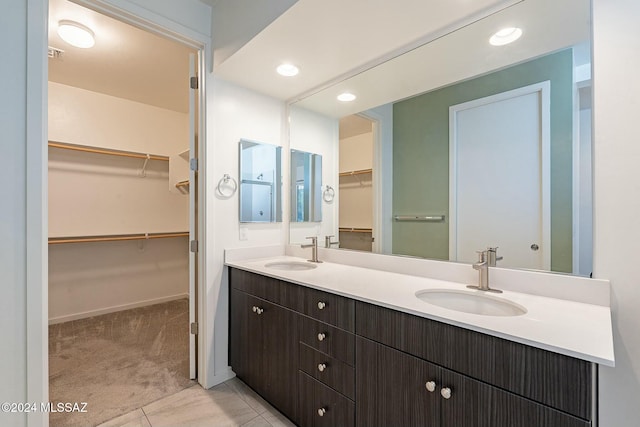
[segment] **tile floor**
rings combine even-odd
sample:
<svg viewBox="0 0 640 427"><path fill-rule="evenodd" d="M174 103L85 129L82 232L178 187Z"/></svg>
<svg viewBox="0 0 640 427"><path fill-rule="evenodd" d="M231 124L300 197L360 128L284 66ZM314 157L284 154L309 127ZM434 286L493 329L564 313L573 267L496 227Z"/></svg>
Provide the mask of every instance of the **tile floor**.
<svg viewBox="0 0 640 427"><path fill-rule="evenodd" d="M226 382L207 390L198 385L193 386L156 401L143 407L99 425L98 427L159 427L163 426L180 427L220 427L232 426L243 427L290 427L295 425L275 409L236 377Z"/></svg>

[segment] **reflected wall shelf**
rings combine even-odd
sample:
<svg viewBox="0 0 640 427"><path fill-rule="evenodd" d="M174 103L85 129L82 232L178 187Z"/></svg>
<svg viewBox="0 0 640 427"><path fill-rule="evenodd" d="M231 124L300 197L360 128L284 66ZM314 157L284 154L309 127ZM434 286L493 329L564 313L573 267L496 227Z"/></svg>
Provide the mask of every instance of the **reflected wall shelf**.
<svg viewBox="0 0 640 427"><path fill-rule="evenodd" d="M339 227L339 232L345 232L364 233L372 233L372 228L363 228L343 227Z"/></svg>
<svg viewBox="0 0 640 427"><path fill-rule="evenodd" d="M48 238L48 244L79 243L101 242L116 241L143 240L166 238L185 237L189 237L189 232L171 232L167 233L151 233L129 234L116 235L94 236L84 236L64 237Z"/></svg>

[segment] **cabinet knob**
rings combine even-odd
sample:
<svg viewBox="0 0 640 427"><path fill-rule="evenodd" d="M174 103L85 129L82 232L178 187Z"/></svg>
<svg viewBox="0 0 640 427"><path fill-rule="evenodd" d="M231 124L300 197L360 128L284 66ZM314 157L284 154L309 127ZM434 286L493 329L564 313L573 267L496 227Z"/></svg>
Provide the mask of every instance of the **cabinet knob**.
<svg viewBox="0 0 640 427"><path fill-rule="evenodd" d="M321 408L317 410L318 414L318 415L322 417L326 413L326 409L325 408Z"/></svg>
<svg viewBox="0 0 640 427"><path fill-rule="evenodd" d="M425 385L426 389L430 392L434 392L436 388L436 384L435 381L427 381Z"/></svg>
<svg viewBox="0 0 640 427"><path fill-rule="evenodd" d="M323 341L326 337L325 333L319 333L317 336L318 341Z"/></svg>
<svg viewBox="0 0 640 427"><path fill-rule="evenodd" d="M256 306L253 306L252 309L253 312L258 314L259 315L263 313L264 309L260 308Z"/></svg>
<svg viewBox="0 0 640 427"><path fill-rule="evenodd" d="M452 394L452 392L450 388L446 387L441 389L441 396L445 399L450 399Z"/></svg>
<svg viewBox="0 0 640 427"><path fill-rule="evenodd" d="M257 306L253 306L252 309L253 312L256 313L258 308Z"/></svg>
<svg viewBox="0 0 640 427"><path fill-rule="evenodd" d="M318 369L321 373L322 372L327 368L326 364L322 363L318 364Z"/></svg>
<svg viewBox="0 0 640 427"><path fill-rule="evenodd" d="M317 303L318 309L322 310L326 307L326 303L321 301Z"/></svg>

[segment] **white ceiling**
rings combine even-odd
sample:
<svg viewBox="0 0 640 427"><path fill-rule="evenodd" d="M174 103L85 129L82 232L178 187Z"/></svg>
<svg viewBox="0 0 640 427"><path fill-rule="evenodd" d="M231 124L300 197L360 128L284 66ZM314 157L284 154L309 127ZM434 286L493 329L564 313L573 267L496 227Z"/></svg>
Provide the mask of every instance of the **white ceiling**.
<svg viewBox="0 0 640 427"><path fill-rule="evenodd" d="M333 81L342 80L344 76L370 67L382 59L391 57L494 12L521 0L331 0L300 0L224 62L214 69L214 73L221 78L279 99L290 99ZM301 68L300 74L292 78L284 78L275 73L275 69L281 62L292 62Z"/></svg>
<svg viewBox="0 0 640 427"><path fill-rule="evenodd" d="M338 83L300 101L296 105L333 117L342 117L442 87L577 44L582 43L578 50L582 56L589 51L590 28L590 0L526 0L396 58L351 78ZM523 29L523 38L510 45L496 47L489 44L488 39L496 30L508 26L517 26ZM347 90L357 95L356 102L340 103L335 96ZM588 58L580 60L589 62Z"/></svg>
<svg viewBox="0 0 640 427"><path fill-rule="evenodd" d="M49 59L49 80L56 82L180 112L188 112L188 103L189 53L194 51L178 43L126 24L65 0L49 0L49 45L65 51L61 59ZM89 49L76 48L67 44L57 34L58 21L63 19L76 21L92 29L95 34L96 42L94 47Z"/></svg>

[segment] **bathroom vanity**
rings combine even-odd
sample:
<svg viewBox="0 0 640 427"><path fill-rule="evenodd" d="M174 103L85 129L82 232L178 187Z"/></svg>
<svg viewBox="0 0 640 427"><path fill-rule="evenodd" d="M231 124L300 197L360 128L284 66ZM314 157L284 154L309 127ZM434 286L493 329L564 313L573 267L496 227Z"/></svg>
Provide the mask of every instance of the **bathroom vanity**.
<svg viewBox="0 0 640 427"><path fill-rule="evenodd" d="M505 292L505 300L515 300L526 308L527 314L515 316L469 314L445 309L420 301L414 288L465 288L461 284L325 262L305 269L304 258L281 257L274 261L269 259L229 261L230 307L230 364L236 375L299 426L358 426L545 427L583 427L596 425L597 363L613 364L610 317L608 307ZM559 320L540 317L540 307L555 311L564 304L576 321L571 324L557 325L553 333L546 322ZM584 336L577 336L583 316L597 320L602 316L609 319L600 331L594 331L591 322L582 325ZM609 341L587 344L608 329ZM546 331L556 336L536 343L533 337ZM555 340L566 340L562 349ZM380 290L386 287L387 299Z"/></svg>

